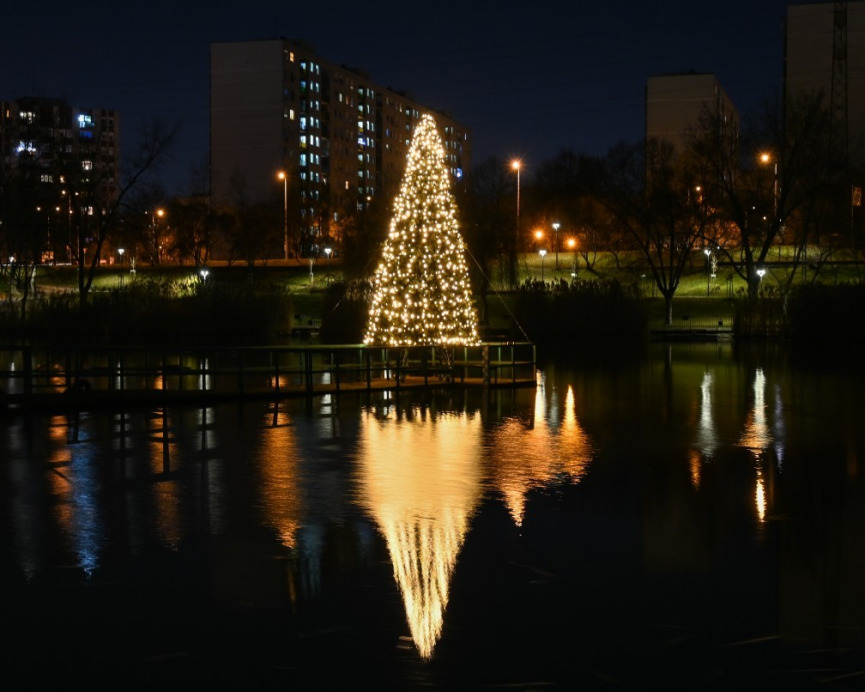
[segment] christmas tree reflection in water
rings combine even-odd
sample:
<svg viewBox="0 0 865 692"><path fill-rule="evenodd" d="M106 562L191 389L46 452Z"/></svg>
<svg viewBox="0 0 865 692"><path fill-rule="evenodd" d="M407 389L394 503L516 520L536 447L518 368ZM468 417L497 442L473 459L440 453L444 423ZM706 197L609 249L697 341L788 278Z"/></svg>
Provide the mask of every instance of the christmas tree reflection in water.
<svg viewBox="0 0 865 692"><path fill-rule="evenodd" d="M358 452L358 485L361 503L368 508L386 540L393 564L395 577L404 601L408 623L416 647L422 657L429 659L441 634L449 593L450 580L473 513L481 495L481 468L480 459L482 434L480 416L451 413L434 413L418 407L380 417L370 410L363 416Z"/></svg>
<svg viewBox="0 0 865 692"><path fill-rule="evenodd" d="M596 450L577 420L574 391L571 386L567 388L561 420L556 404L547 404L548 394L543 374L538 374L534 411L530 424L517 418L506 419L492 432L489 458L495 462L491 474L517 526L522 525L527 493L532 489L558 482L580 483Z"/></svg>

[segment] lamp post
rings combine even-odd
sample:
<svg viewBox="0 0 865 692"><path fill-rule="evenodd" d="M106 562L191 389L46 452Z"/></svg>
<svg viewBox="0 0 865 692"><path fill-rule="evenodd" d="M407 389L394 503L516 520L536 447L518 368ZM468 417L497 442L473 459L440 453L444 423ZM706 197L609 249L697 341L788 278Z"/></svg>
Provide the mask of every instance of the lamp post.
<svg viewBox="0 0 865 692"><path fill-rule="evenodd" d="M774 220L777 221L778 207L778 164L777 159L773 159L769 153L762 153L760 156L760 162L766 164L772 161L773 165L773 195L774 203L773 208L774 216Z"/></svg>
<svg viewBox="0 0 865 692"><path fill-rule="evenodd" d="M573 262L572 279L576 279L577 275L577 261L576 240L573 238L568 238L567 243L568 247L572 250L573 256Z"/></svg>
<svg viewBox="0 0 865 692"><path fill-rule="evenodd" d="M286 171L281 171L277 174L277 178L283 182L284 192L284 251L284 258L287 262L289 258L288 225L287 194L287 183L288 177Z"/></svg>
<svg viewBox="0 0 865 692"><path fill-rule="evenodd" d="M705 248L704 253L706 256L707 260L707 298L710 294L710 277L711 273L710 268L711 250L709 248Z"/></svg>
<svg viewBox="0 0 865 692"><path fill-rule="evenodd" d="M123 256L125 251L124 248L118 248L118 252L120 259L120 287L123 288Z"/></svg>
<svg viewBox="0 0 865 692"><path fill-rule="evenodd" d="M547 252L545 249L540 249L539 252L541 259L542 278L542 282L544 282L544 259Z"/></svg>
<svg viewBox="0 0 865 692"><path fill-rule="evenodd" d="M516 197L516 240L515 251L518 250L520 234L520 178L521 162L518 158L511 161L511 167L516 173L517 180Z"/></svg>
<svg viewBox="0 0 865 692"><path fill-rule="evenodd" d="M756 272L759 278L759 286L758 290L762 290L762 283L763 277L767 271L763 268L757 268Z"/></svg>
<svg viewBox="0 0 865 692"><path fill-rule="evenodd" d="M552 226L554 230L555 256L555 269L558 270L559 268L559 264L558 249L559 245L558 240L558 233L560 226L560 222L553 222Z"/></svg>
<svg viewBox="0 0 865 692"><path fill-rule="evenodd" d="M161 248L159 243L158 228L158 219L164 218L165 212L161 207L154 210L152 219L153 223L153 229L152 248L151 250L154 264L158 265L160 262L160 250Z"/></svg>
<svg viewBox="0 0 865 692"><path fill-rule="evenodd" d="M779 191L778 168L778 161L769 153L764 152L760 156L760 162L764 164L773 163L773 224L779 224L778 230L779 236L778 257L781 258L781 243L783 239L782 234L782 229L778 217Z"/></svg>

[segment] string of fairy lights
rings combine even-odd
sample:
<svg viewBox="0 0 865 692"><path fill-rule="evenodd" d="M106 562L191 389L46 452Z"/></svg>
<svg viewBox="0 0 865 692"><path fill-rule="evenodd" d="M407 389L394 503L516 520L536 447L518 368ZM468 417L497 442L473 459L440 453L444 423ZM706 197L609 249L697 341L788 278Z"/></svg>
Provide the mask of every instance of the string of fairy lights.
<svg viewBox="0 0 865 692"><path fill-rule="evenodd" d="M442 142L433 117L425 113L417 125L408 154L406 171L402 180L381 261L373 277L373 293L364 343L390 346L465 345L479 342L476 310L472 300L465 245L457 220L455 200L451 191Z"/></svg>

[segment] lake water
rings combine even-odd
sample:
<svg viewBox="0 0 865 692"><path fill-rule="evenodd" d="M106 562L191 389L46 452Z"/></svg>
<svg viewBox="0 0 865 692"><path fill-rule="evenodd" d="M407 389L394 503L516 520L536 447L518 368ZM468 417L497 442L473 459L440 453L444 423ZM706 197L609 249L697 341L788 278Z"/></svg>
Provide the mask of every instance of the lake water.
<svg viewBox="0 0 865 692"><path fill-rule="evenodd" d="M539 368L537 387L428 394L406 392L111 412L0 417L0 528L6 638L2 659L7 678L34 686L193 683L251 688L480 689L644 689L865 689L865 417L862 409L863 369L791 358L784 350L713 344L653 344L644 358L612 363L558 362Z"/></svg>

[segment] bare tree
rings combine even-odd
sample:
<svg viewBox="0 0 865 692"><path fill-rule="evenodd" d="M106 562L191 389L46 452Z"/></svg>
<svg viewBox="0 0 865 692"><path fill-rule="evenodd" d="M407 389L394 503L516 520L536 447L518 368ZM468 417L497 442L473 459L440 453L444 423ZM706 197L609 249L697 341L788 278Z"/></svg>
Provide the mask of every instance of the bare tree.
<svg viewBox="0 0 865 692"><path fill-rule="evenodd" d="M603 173L599 178L599 199L619 224L634 240L650 269L654 282L665 301L665 323L672 324L673 299L694 247L711 221L711 212L701 191L701 172L688 164L686 158L675 156L672 144L656 139L650 139L641 145L619 144L610 151L604 163Z"/></svg>
<svg viewBox="0 0 865 692"><path fill-rule="evenodd" d="M179 126L168 126L162 123L155 123L141 128L139 146L122 162L118 179L112 156L96 145L91 149L78 151L73 154L58 156L56 164L62 189L61 193L69 212L73 253L77 264L79 299L82 304L86 302L106 242L121 226L123 208L131 193L159 170L172 144ZM98 132L93 140L98 143L100 138Z"/></svg>
<svg viewBox="0 0 865 692"><path fill-rule="evenodd" d="M794 265L805 259L807 244L817 230L817 224L828 222L826 202L842 167L838 165L838 152L832 150L829 137L830 117L820 92L800 96L789 104L784 115L773 102L766 102L746 120L741 141L719 121L721 116L705 111L698 126L688 133L688 151L704 170L704 193L722 221L707 229L706 239L728 258L734 270L747 283L749 297L756 297L760 284L759 270L767 261L775 243L782 239L795 246Z"/></svg>

